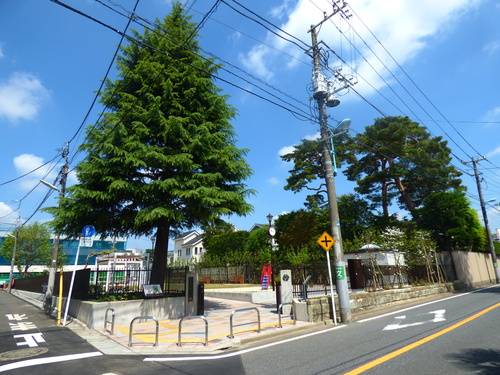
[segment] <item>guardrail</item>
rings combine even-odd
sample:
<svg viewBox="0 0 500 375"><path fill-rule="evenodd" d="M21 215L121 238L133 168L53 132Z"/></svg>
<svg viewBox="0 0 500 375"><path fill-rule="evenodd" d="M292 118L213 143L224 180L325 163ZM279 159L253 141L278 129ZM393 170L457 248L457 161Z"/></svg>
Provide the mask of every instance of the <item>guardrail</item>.
<svg viewBox="0 0 500 375"><path fill-rule="evenodd" d="M104 330L105 332L109 332L112 336L114 334L114 330L115 314L115 310L112 308L107 308L105 313L104 326ZM111 310L111 321L108 320L108 312L110 312ZM111 330L108 330L107 327L108 323L111 324Z"/></svg>
<svg viewBox="0 0 500 375"><path fill-rule="evenodd" d="M141 319L147 319L154 320L156 323L155 338L155 342L152 346L158 346L159 325L158 319L156 317L150 316L138 316L133 319L130 324L129 341L128 346L132 346L132 336L135 335L144 335L148 334L149 335L153 333L149 332L140 332L134 333L133 330L133 325L136 320Z"/></svg>
<svg viewBox="0 0 500 375"><path fill-rule="evenodd" d="M234 338L233 329L233 317L236 312L246 311L251 310L255 310L257 311L258 323L258 328L257 332L260 333L261 327L260 312L258 308L256 307L248 307L250 308L245 308L234 310L232 312L230 316L230 337L231 339Z"/></svg>
<svg viewBox="0 0 500 375"><path fill-rule="evenodd" d="M203 319L205 323L205 340L204 345L207 346L208 344L208 322L205 316L186 316L182 318L179 322L178 337L178 342L177 344L179 347L182 346L181 336L182 330L182 324L185 318L186 319L194 319L196 318Z"/></svg>
<svg viewBox="0 0 500 375"><path fill-rule="evenodd" d="M285 305L290 305L292 306L291 313L293 310L293 323L295 326L296 322L296 314L294 308L294 303L288 302L290 303L283 303L279 305L278 310L278 327L281 328L282 328L282 317L281 319L282 311L282 307ZM292 314L289 315L292 316Z"/></svg>

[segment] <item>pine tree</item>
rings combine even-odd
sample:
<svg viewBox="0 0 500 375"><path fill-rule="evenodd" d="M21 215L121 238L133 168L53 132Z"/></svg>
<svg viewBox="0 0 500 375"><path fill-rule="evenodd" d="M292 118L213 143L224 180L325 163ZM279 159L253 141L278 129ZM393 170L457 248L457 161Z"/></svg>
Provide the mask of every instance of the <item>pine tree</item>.
<svg viewBox="0 0 500 375"><path fill-rule="evenodd" d="M79 183L67 189L68 194L61 202L60 209L54 207L49 210L55 214L55 226L65 234L78 234L83 225L93 224L100 235L156 235L151 282L163 284L165 276L169 237L175 232L213 221L223 215L247 215L253 208L244 200L252 192L243 183L252 173L244 158L247 151L236 148L235 131L230 122L235 116L236 110L227 103L227 98L214 83L214 77L219 67L210 60L201 57L195 24L191 22L180 4L176 3L163 21L156 20L154 30L145 30L143 34L135 33L136 42L122 48L122 55L117 59L118 80L107 82L100 101L110 110L97 125L87 127L86 138L80 150L86 153L85 159L76 167Z"/></svg>

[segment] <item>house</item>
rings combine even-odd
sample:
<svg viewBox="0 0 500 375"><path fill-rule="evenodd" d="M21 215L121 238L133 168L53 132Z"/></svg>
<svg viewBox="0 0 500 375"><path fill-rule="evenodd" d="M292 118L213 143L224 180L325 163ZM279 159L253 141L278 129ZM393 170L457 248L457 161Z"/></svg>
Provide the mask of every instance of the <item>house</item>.
<svg viewBox="0 0 500 375"><path fill-rule="evenodd" d="M360 259L366 261L370 259L371 256L373 260L375 260L378 265L383 266L395 266L398 260L398 265L402 266L406 265L403 253L398 251L388 251L382 250L379 246L372 244L368 244L363 246L356 252L345 253L344 256L346 260L351 259Z"/></svg>
<svg viewBox="0 0 500 375"><path fill-rule="evenodd" d="M198 231L193 230L182 234L178 237L174 239L174 254L173 258L174 262L179 261L191 261L198 262L201 260L205 250L203 246L203 241L202 236Z"/></svg>

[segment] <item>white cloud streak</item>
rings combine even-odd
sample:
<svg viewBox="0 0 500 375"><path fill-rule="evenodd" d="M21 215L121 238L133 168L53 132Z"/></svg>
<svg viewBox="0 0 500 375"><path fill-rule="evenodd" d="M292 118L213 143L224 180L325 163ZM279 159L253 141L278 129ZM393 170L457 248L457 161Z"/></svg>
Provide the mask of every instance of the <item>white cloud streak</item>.
<svg viewBox="0 0 500 375"><path fill-rule="evenodd" d="M20 185L21 189L27 191L31 189L38 183L40 179L44 179L48 181L48 182L52 182L57 176L59 169L55 168L49 174L49 170L52 166L50 164L38 169L35 172L34 170L44 164L43 158L36 156L32 154L23 154L14 158L13 162L17 172L21 175L34 171L30 174L24 178L20 180Z"/></svg>
<svg viewBox="0 0 500 375"><path fill-rule="evenodd" d="M377 72L386 80L389 75L384 65L392 71L397 65L383 49L380 43L386 48L400 65L410 60L425 48L429 39L454 26L456 21L461 15L475 7L482 0L422 0L417 2L413 0L381 1L376 0L349 0L349 6L358 14L351 18L351 25L364 41L361 42L356 35L356 45L369 64L358 55L357 73L377 89L385 84ZM284 40L268 33L266 43L271 46L256 45L245 55L240 55L241 60L247 69L267 79L271 77L285 66L291 69L296 65L299 59L304 60L304 51ZM271 11L271 16L286 19L279 27L310 45L311 37L307 31L324 18L323 12L331 13L331 2L324 0L298 0L292 10L290 0L285 0ZM342 29L344 35L353 35L346 21L340 21L340 17L336 16L323 24L318 37L338 53L348 55L350 51L342 51L338 28ZM357 86L357 90L366 91L368 85L361 83ZM279 49L295 58L290 58L276 52L273 48ZM364 42L369 45L381 61L365 46ZM361 20L367 25L376 38L363 26ZM330 66L337 66L339 61L331 61ZM348 41L342 40L344 47L348 45ZM288 12L287 17L283 17L283 12Z"/></svg>
<svg viewBox="0 0 500 375"><path fill-rule="evenodd" d="M0 118L5 118L11 122L16 123L20 120L31 120L35 118L41 109L42 105L50 98L50 92L45 88L40 80L30 73L13 72L6 81L0 82Z"/></svg>

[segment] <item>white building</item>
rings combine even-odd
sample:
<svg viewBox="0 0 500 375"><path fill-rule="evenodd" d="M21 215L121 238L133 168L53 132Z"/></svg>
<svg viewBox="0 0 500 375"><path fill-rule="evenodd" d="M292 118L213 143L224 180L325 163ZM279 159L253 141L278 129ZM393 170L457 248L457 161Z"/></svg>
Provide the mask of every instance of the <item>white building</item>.
<svg viewBox="0 0 500 375"><path fill-rule="evenodd" d="M205 251L202 240L202 235L193 229L192 231L187 232L174 239L174 254L173 261L190 261L199 262L202 258Z"/></svg>
<svg viewBox="0 0 500 375"><path fill-rule="evenodd" d="M350 259L354 259L369 260L371 256L372 258L378 265L385 266L396 266L397 263L400 267L406 265L404 255L402 252L389 250L389 251L382 250L379 246L372 244L368 244L363 246L362 246L360 250L356 252L345 253L344 255L346 260Z"/></svg>

